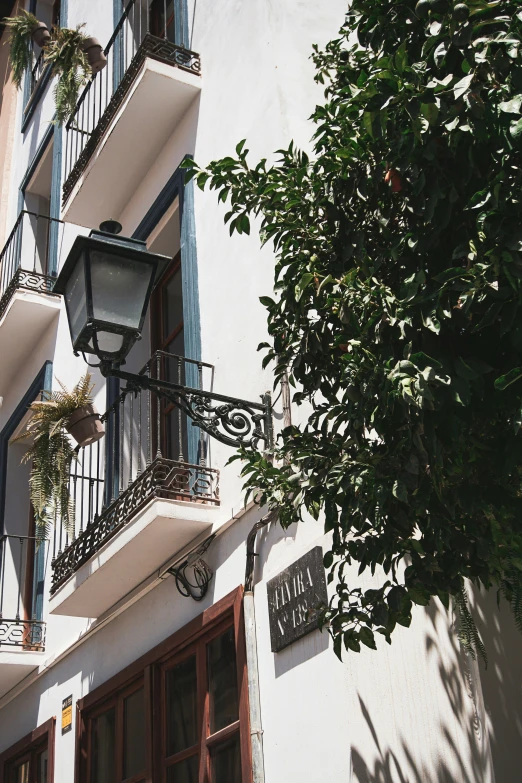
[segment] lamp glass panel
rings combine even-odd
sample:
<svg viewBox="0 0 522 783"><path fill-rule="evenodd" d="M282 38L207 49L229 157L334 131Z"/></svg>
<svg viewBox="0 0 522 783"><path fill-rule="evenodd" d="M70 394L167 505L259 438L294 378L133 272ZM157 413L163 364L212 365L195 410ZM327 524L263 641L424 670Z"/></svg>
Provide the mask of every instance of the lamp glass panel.
<svg viewBox="0 0 522 783"><path fill-rule="evenodd" d="M100 351L107 354L116 353L122 348L124 338L123 335L118 334L106 331L97 331L97 339L98 347Z"/></svg>
<svg viewBox="0 0 522 783"><path fill-rule="evenodd" d="M84 267L85 263L85 253L82 252L66 285L65 292L65 299L73 345L86 324L88 316L87 311L87 304Z"/></svg>
<svg viewBox="0 0 522 783"><path fill-rule="evenodd" d="M93 302L93 315L95 319L135 329L139 328L142 314L150 282L155 270L154 265L119 255L91 249L90 256L91 283Z"/></svg>

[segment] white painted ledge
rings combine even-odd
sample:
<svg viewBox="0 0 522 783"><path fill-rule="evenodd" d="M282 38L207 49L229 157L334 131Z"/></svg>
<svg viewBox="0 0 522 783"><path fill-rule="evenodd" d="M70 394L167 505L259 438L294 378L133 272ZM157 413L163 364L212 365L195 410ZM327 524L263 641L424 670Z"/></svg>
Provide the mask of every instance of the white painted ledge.
<svg viewBox="0 0 522 783"><path fill-rule="evenodd" d="M38 668L45 658L45 652L39 652L19 650L8 651L0 650L0 698L2 697L29 675L33 671Z"/></svg>
<svg viewBox="0 0 522 783"><path fill-rule="evenodd" d="M201 89L201 76L187 72L182 69L150 58L146 58L124 101L102 137L84 172L75 186L63 209L62 220L97 229L100 223L108 217L118 218L131 197L138 189L145 176Z"/></svg>
<svg viewBox="0 0 522 783"><path fill-rule="evenodd" d="M12 379L20 367L32 353L42 336L53 322L58 320L62 298L20 289L15 291L0 322L0 355L2 359L2 370L0 374L0 396L4 396Z"/></svg>
<svg viewBox="0 0 522 783"><path fill-rule="evenodd" d="M96 618L102 615L164 564L166 560L184 548L204 532L210 530L219 512L219 507L201 503L159 499L154 499L69 578L50 599L49 610L51 614Z"/></svg>

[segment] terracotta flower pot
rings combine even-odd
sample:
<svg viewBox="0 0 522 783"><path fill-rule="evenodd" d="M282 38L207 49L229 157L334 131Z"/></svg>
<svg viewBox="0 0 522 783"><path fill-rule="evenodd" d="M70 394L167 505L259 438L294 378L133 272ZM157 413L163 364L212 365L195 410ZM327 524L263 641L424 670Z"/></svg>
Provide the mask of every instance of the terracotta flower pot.
<svg viewBox="0 0 522 783"><path fill-rule="evenodd" d="M101 45L97 39L93 37L87 37L82 46L82 50L86 53L89 64L91 67L92 74L94 75L106 67L107 59Z"/></svg>
<svg viewBox="0 0 522 783"><path fill-rule="evenodd" d="M50 33L45 23L40 23L33 28L31 34L32 41L38 46L41 47L45 46L49 41L51 37Z"/></svg>
<svg viewBox="0 0 522 783"><path fill-rule="evenodd" d="M98 413L93 405L86 405L73 412L68 421L66 428L69 433L76 440L80 447L85 447L97 441L103 437L105 433L105 429Z"/></svg>

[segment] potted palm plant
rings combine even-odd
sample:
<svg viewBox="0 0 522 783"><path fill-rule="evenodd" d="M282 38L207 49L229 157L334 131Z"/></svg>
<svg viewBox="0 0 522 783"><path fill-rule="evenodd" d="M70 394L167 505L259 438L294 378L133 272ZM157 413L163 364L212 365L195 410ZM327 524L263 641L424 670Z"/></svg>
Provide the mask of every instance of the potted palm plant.
<svg viewBox="0 0 522 783"><path fill-rule="evenodd" d="M86 374L70 392L60 383L60 390L51 393L46 400L34 402L30 407L33 415L27 425L26 430L17 440L31 438L32 442L23 458L23 462L32 462L29 484L31 502L34 510L37 538L47 537L54 520L59 519L66 530L72 533L74 526L74 513L69 490L69 477L73 460L77 459L78 449L99 440L104 434L104 426L92 403L92 386L90 373ZM78 444L75 449L67 433L71 434Z"/></svg>
<svg viewBox="0 0 522 783"><path fill-rule="evenodd" d="M51 36L46 24L41 22L32 14L23 9L19 15L2 19L9 31L10 54L9 55L13 80L18 89L21 84L25 71L31 68L33 55L30 45L31 40L41 47L47 45Z"/></svg>

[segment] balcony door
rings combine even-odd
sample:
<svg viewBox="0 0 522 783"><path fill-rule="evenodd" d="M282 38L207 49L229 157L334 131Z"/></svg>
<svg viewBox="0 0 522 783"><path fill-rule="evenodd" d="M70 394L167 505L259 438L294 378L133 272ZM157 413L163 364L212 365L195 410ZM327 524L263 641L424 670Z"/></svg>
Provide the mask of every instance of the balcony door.
<svg viewBox="0 0 522 783"><path fill-rule="evenodd" d="M174 0L152 0L150 7L150 31L152 35L176 43L175 7Z"/></svg>
<svg viewBox="0 0 522 783"><path fill-rule="evenodd" d="M160 352L156 364L152 369L153 374L159 373L162 379L173 383L186 384L184 358L185 354L183 308L183 276L180 246L179 215L179 200L176 198L150 236L147 245L151 251L172 257L172 260L153 294L150 313L151 325L151 348L153 354ZM172 405L161 403L160 410L160 444L163 457L175 460L181 459L187 462L188 456L186 417Z"/></svg>

